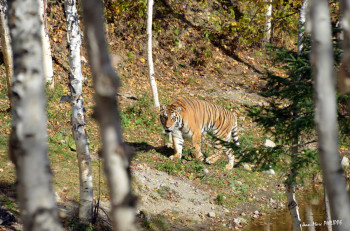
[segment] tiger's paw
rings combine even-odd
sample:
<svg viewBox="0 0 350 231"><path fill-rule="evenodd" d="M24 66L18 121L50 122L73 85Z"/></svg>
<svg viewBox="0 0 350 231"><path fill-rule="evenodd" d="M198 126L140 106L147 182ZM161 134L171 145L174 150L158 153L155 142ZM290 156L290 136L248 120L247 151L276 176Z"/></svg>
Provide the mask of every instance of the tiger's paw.
<svg viewBox="0 0 350 231"><path fill-rule="evenodd" d="M209 164L213 164L213 162L209 159L211 158L206 158L205 161L205 163Z"/></svg>
<svg viewBox="0 0 350 231"><path fill-rule="evenodd" d="M230 163L226 165L225 168L225 169L230 170L233 168L233 164L230 164Z"/></svg>
<svg viewBox="0 0 350 231"><path fill-rule="evenodd" d="M195 158L196 160L203 161L204 159L204 157L202 153L201 155L197 155Z"/></svg>
<svg viewBox="0 0 350 231"><path fill-rule="evenodd" d="M175 154L169 157L171 160L176 160L181 159L181 155L177 154Z"/></svg>
<svg viewBox="0 0 350 231"><path fill-rule="evenodd" d="M216 162L219 158L219 156L212 155L214 156L211 156L207 158L206 158L205 162L208 164L212 164Z"/></svg>

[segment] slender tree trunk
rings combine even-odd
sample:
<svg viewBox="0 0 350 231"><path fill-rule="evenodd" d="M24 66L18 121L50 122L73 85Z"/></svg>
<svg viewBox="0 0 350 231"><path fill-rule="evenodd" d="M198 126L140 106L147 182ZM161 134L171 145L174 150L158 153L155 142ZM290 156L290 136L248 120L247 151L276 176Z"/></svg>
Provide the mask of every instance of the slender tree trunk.
<svg viewBox="0 0 350 231"><path fill-rule="evenodd" d="M86 32L88 47L88 55L94 83L96 106L95 115L100 125L100 130L103 146L102 151L102 155L104 159L105 170L110 189L111 201L111 217L114 230L135 230L135 200L131 193L131 186L129 165L132 157L132 153L123 142L121 127L120 116L117 107L116 93L120 85L119 75L112 68L108 52L102 15L103 15L102 1L98 0L92 0L88 1L82 1L84 23Z"/></svg>
<svg viewBox="0 0 350 231"><path fill-rule="evenodd" d="M266 43L270 43L271 41L271 37L272 21L272 12L273 8L272 4L272 0L266 0L267 6L266 18L265 29L266 32L265 37L264 39Z"/></svg>
<svg viewBox="0 0 350 231"><path fill-rule="evenodd" d="M340 2L340 8L343 14L339 16L342 18L341 25L342 31L341 33L343 38L342 41L343 52L341 65L340 65L338 78L338 87L341 93L344 94L349 94L350 92L350 38L350 5L349 1L343 0L341 1Z"/></svg>
<svg viewBox="0 0 350 231"><path fill-rule="evenodd" d="M299 209L298 204L295 197L295 192L296 188L294 182L290 183L287 183L286 188L286 193L288 205L288 208L291 216L293 228L293 231L301 231L301 221L299 213ZM292 163L294 158L295 160L297 153L298 155L298 145L295 145L292 151ZM291 170L290 175L291 173L290 179L291 179L295 180L296 176L296 170L292 166ZM298 137L295 137L294 143L298 144Z"/></svg>
<svg viewBox="0 0 350 231"><path fill-rule="evenodd" d="M305 211L306 213L306 223L308 224L312 224L306 228L308 228L308 231L315 231L315 226L313 225L314 223L314 217L313 213L312 208L310 205L306 205Z"/></svg>
<svg viewBox="0 0 350 231"><path fill-rule="evenodd" d="M320 0L318 1L313 1L311 5L312 35L312 49L311 58L313 65L313 72L315 77L316 99L316 120L318 136L319 152L321 165L323 173L323 177L329 199L331 209L332 221L340 221L341 225L332 226L334 230L350 230L350 221L349 217L350 211L350 203L346 187L345 181L338 151L337 111L335 87L333 76L333 50L331 38L331 25L328 4L328 0Z"/></svg>
<svg viewBox="0 0 350 231"><path fill-rule="evenodd" d="M67 25L67 39L69 50L70 73L69 74L69 89L71 97L72 113L72 130L77 149L77 153L79 169L80 187L79 216L80 222L87 223L92 220L93 200L93 177L91 168L91 164L89 152L88 142L85 131L85 123L83 103L83 99L82 84L84 80L81 69L80 51L81 39L79 25L79 19L76 7L76 0L65 0L65 9Z"/></svg>
<svg viewBox="0 0 350 231"><path fill-rule="evenodd" d="M325 189L325 184L324 186L324 195L325 211L325 221L327 222L326 225L327 231L332 231L331 218L330 206L328 197L326 187Z"/></svg>
<svg viewBox="0 0 350 231"><path fill-rule="evenodd" d="M155 107L158 109L160 108L159 100L158 95L157 86L154 75L154 69L152 53L152 26L153 6L153 0L148 0L148 4L147 21L147 33L148 41L147 45L148 57L149 73L150 83L152 91L154 102Z"/></svg>
<svg viewBox="0 0 350 231"><path fill-rule="evenodd" d="M7 0L1 0L0 24L1 28L1 42L2 50L4 61L6 72L6 79L7 81L8 95L10 99L11 91L11 81L13 74L13 62L11 43L10 34L8 25L7 14L8 7L7 4Z"/></svg>
<svg viewBox="0 0 350 231"><path fill-rule="evenodd" d="M50 83L50 87L52 88L54 87L53 70L50 42L46 26L46 0L37 0L39 3L40 9L41 29L41 35L43 54L44 73L46 81L46 82Z"/></svg>
<svg viewBox="0 0 350 231"><path fill-rule="evenodd" d="M12 128L10 140L10 155L15 161L17 177L17 192L23 225L24 230L61 230L61 226L59 220L51 182L52 177L47 152L47 139L46 122L44 80L42 57L42 48L40 38L40 25L39 6L37 0L13 0L9 2L9 24L12 43L14 70L12 90Z"/></svg>

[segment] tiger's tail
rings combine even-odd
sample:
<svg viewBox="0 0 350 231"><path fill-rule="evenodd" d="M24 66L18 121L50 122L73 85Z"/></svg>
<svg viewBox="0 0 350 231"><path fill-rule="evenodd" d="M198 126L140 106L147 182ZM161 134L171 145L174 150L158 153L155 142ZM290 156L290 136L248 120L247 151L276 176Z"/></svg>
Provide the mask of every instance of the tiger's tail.
<svg viewBox="0 0 350 231"><path fill-rule="evenodd" d="M235 124L231 132L232 137L235 144L235 145L240 146L238 135L237 120L236 120Z"/></svg>

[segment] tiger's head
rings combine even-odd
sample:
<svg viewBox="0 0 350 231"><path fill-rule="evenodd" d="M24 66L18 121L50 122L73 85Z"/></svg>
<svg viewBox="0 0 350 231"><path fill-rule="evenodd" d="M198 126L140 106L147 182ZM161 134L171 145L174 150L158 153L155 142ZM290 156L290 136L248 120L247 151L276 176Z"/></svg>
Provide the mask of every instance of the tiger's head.
<svg viewBox="0 0 350 231"><path fill-rule="evenodd" d="M172 132L174 129L179 127L181 120L181 114L180 116L181 107L178 107L174 110L171 109L166 107L165 105L161 105L160 112L160 120L165 132L168 133Z"/></svg>

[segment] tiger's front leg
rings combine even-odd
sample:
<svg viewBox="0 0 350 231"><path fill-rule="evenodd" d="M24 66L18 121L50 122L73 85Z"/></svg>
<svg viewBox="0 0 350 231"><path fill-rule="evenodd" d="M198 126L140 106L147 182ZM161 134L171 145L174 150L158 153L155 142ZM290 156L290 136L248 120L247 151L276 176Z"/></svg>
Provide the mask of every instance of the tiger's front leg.
<svg viewBox="0 0 350 231"><path fill-rule="evenodd" d="M181 159L182 155L182 152L184 140L180 131L177 131L172 134L172 138L174 150L174 155L170 156L170 159L173 160L177 159Z"/></svg>
<svg viewBox="0 0 350 231"><path fill-rule="evenodd" d="M203 161L204 158L202 153L201 152L201 133L194 133L192 137L192 142L195 149L195 154L194 158L198 160Z"/></svg>

